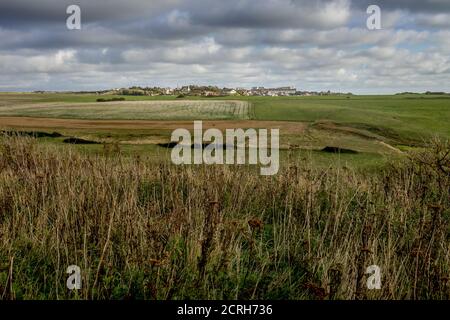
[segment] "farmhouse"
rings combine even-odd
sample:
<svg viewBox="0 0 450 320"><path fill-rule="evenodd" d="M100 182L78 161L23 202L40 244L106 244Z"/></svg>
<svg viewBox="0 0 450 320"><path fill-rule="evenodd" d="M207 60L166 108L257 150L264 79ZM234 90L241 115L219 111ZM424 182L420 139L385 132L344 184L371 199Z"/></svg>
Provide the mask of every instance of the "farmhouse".
<svg viewBox="0 0 450 320"><path fill-rule="evenodd" d="M225 88L222 90L223 95L234 95L238 94L237 90L233 89Z"/></svg>

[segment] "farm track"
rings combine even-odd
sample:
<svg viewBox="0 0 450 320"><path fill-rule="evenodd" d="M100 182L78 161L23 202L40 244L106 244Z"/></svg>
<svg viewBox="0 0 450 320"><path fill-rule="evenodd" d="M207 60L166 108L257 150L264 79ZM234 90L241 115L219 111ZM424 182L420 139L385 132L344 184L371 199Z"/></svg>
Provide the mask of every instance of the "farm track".
<svg viewBox="0 0 450 320"><path fill-rule="evenodd" d="M178 121L166 120L91 120L69 119L43 118L25 117L0 117L0 128L19 128L56 130L71 129L85 129L114 130L118 129L155 130L174 130L178 128L182 128L193 129L193 121L187 120ZM212 128L224 129L243 128L278 128L283 130L283 133L303 133L309 124L302 122L277 121L241 120L205 120L203 123L203 129Z"/></svg>

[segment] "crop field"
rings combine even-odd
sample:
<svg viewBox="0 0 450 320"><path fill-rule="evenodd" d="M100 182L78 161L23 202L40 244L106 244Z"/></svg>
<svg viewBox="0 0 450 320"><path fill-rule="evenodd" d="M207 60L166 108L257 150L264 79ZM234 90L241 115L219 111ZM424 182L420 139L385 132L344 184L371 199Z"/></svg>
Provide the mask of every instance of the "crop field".
<svg viewBox="0 0 450 320"><path fill-rule="evenodd" d="M15 116L38 117L68 119L123 120L190 120L203 119L207 120L214 119L216 120L247 119L251 118L251 111L248 103L241 101L131 101L121 102L83 103L66 103L62 102L42 103L2 103L0 107L0 116Z"/></svg>

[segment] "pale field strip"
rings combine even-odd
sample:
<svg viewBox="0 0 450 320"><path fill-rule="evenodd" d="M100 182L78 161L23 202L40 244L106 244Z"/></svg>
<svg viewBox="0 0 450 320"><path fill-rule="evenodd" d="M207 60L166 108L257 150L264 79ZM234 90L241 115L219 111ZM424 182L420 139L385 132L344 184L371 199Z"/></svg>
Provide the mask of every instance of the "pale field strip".
<svg viewBox="0 0 450 320"><path fill-rule="evenodd" d="M175 120L190 119L194 120L198 119L213 120L246 120L250 119L251 107L249 103L244 101L227 101L213 100L209 101L189 100L181 101L131 101L84 103L55 103L13 104L0 104L0 116L20 116L39 117L85 119L126 120Z"/></svg>

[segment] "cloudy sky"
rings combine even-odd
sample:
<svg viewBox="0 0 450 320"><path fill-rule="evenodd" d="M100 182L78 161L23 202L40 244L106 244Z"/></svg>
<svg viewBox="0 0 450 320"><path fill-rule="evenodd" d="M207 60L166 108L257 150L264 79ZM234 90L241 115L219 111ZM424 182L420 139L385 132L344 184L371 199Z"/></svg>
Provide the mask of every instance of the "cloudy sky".
<svg viewBox="0 0 450 320"><path fill-rule="evenodd" d="M0 0L0 91L65 90L94 90L137 85L146 86L179 86L187 84L207 84L244 87L261 86L294 86L303 90L326 90L361 93L387 93L403 91L450 91L450 0L166 0ZM81 7L82 30L68 30L66 26L66 8L73 3ZM370 30L366 27L367 7L373 3L381 8L382 30Z"/></svg>

